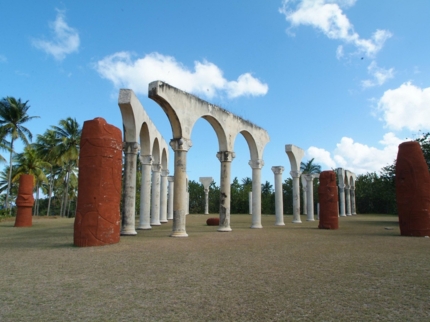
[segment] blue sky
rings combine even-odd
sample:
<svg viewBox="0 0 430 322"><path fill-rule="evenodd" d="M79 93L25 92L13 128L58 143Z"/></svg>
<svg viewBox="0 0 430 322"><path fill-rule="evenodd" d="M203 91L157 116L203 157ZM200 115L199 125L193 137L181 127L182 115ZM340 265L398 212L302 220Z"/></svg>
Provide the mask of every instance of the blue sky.
<svg viewBox="0 0 430 322"><path fill-rule="evenodd" d="M119 88L130 88L135 91L152 120L168 142L173 136L166 116L159 106L147 97L148 82L162 80L233 112L266 129L271 140L265 149L262 181L274 182L271 166L285 166L284 179L289 177L290 164L284 150L285 144L294 144L306 150L304 161L314 158L325 169L343 167L359 174L380 169L394 160L399 142L430 130L430 0L399 1L385 0L303 0L227 1L167 0L151 1L131 0L93 1L30 1L14 0L0 3L1 16L0 25L0 97L14 96L30 103L29 115L41 116L27 125L34 135L40 134L63 118L74 117L81 123L99 116L122 129L121 115L117 103ZM188 154L189 179L196 180L201 176L211 176L219 183L219 162L216 157L218 146L215 133L207 122L202 119L197 122L191 137L193 145ZM239 136L235 144L236 159L232 163L232 178L251 177L250 158L245 139ZM170 170L173 171L171 154Z"/></svg>

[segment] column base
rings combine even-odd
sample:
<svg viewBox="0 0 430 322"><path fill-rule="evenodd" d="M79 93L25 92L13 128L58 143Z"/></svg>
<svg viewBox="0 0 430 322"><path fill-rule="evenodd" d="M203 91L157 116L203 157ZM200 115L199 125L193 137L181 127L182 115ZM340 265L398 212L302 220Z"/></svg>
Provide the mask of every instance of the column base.
<svg viewBox="0 0 430 322"><path fill-rule="evenodd" d="M278 222L280 223L275 223L275 226L285 226L285 223L283 222Z"/></svg>
<svg viewBox="0 0 430 322"><path fill-rule="evenodd" d="M346 217L346 215L345 214L341 214L341 215L338 216L340 217Z"/></svg>
<svg viewBox="0 0 430 322"><path fill-rule="evenodd" d="M134 231L129 230L131 231L121 231L120 235L123 236L136 236L137 234L137 232L133 230Z"/></svg>
<svg viewBox="0 0 430 322"><path fill-rule="evenodd" d="M167 220L160 220L160 223L167 223L169 221Z"/></svg>
<svg viewBox="0 0 430 322"><path fill-rule="evenodd" d="M150 223L151 226L159 226L162 224L159 222L155 222L157 223Z"/></svg>
<svg viewBox="0 0 430 322"><path fill-rule="evenodd" d="M351 214L346 214L346 216L351 216Z"/></svg>
<svg viewBox="0 0 430 322"><path fill-rule="evenodd" d="M144 225L137 227L137 230L150 230L153 228L149 225Z"/></svg>
<svg viewBox="0 0 430 322"><path fill-rule="evenodd" d="M260 229L264 227L260 224L254 224L249 228L256 229Z"/></svg>
<svg viewBox="0 0 430 322"><path fill-rule="evenodd" d="M216 230L219 232L230 232L233 230L229 227L220 227Z"/></svg>
<svg viewBox="0 0 430 322"><path fill-rule="evenodd" d="M184 231L174 231L176 232L171 232L173 233L169 236L172 237L188 237L188 234Z"/></svg>
<svg viewBox="0 0 430 322"><path fill-rule="evenodd" d="M315 221L315 219L308 219L305 221Z"/></svg>
<svg viewBox="0 0 430 322"><path fill-rule="evenodd" d="M302 221L300 220L293 220L292 223L302 223Z"/></svg>

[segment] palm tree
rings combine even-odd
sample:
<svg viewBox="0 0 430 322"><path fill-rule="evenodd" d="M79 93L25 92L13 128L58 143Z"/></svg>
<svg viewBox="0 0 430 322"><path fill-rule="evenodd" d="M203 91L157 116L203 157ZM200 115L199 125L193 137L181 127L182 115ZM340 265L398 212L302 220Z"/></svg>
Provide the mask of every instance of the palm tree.
<svg viewBox="0 0 430 322"><path fill-rule="evenodd" d="M79 149L81 133L82 131L76 119L70 117L59 121L59 126L51 126L60 142L56 147L54 152L58 157L59 162L64 168L66 172L65 179L65 188L62 205L61 216L63 217L66 212L66 206L68 203L68 195L70 176L73 171L76 171L79 154Z"/></svg>
<svg viewBox="0 0 430 322"><path fill-rule="evenodd" d="M39 188L42 182L46 182L47 180L45 173L45 170L50 168L51 166L49 163L40 158L36 150L31 144L24 148L24 152L16 155L15 160L14 160L17 167L16 173L12 180L13 182L17 181L21 174L26 174L33 175L36 185L36 202L34 212L35 215L38 215L39 192Z"/></svg>
<svg viewBox="0 0 430 322"><path fill-rule="evenodd" d="M313 157L312 159L305 163L306 162L301 162L301 164L300 169L302 173L309 174L316 174L321 173L321 166L313 163L314 159Z"/></svg>
<svg viewBox="0 0 430 322"><path fill-rule="evenodd" d="M21 99L16 100L14 97L7 97L0 101L0 123L1 133L3 134L3 138L10 136L10 147L9 169L8 184L5 201L5 207L9 209L9 197L11 185L12 173L12 163L14 143L19 137L27 146L32 139L32 134L29 129L22 125L39 116L29 116L27 113L29 108L28 101L22 103Z"/></svg>
<svg viewBox="0 0 430 322"><path fill-rule="evenodd" d="M54 183L56 177L58 177L59 169L59 159L56 153L56 147L60 142L54 130L49 129L42 135L37 135L36 142L34 145L37 152L42 159L50 164L50 172L48 176L49 183L46 193L48 196L48 206L46 215L49 216L50 212L51 202Z"/></svg>
<svg viewBox="0 0 430 322"><path fill-rule="evenodd" d="M7 191L9 180L9 175L10 171L9 166L5 166L3 170L1 171L0 172L0 193L4 192L2 191ZM18 188L18 184L14 182L11 182L10 189L10 191L9 189L11 201L12 200L17 197ZM12 168L12 177L14 177L16 172L17 167L14 165ZM2 194L1 196L1 200L4 204L6 198L6 194Z"/></svg>

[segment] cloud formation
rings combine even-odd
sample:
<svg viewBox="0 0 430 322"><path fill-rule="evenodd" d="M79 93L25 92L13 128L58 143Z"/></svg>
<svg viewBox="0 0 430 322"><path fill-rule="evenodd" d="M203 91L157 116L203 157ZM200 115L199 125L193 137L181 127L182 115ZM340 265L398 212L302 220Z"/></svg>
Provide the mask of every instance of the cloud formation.
<svg viewBox="0 0 430 322"><path fill-rule="evenodd" d="M394 77L394 68L386 69L378 67L375 61L372 61L370 65L368 67L368 73L374 78L362 81L362 85L365 89L366 88L383 85L386 81Z"/></svg>
<svg viewBox="0 0 430 322"><path fill-rule="evenodd" d="M396 89L392 89L385 91L383 95L379 100L377 106L378 111L382 114L382 119L385 123L385 126L394 130L401 130L405 128L414 131L422 130L426 131L430 130L430 87L424 88L420 88L410 83L412 82L406 82Z"/></svg>
<svg viewBox="0 0 430 322"><path fill-rule="evenodd" d="M386 30L376 30L373 34L370 39L361 38L357 32L355 32L354 27L342 10L342 8L347 8L355 4L356 0L283 0L282 6L279 10L285 17L292 27L297 27L301 25L309 25L323 32L328 38L333 39L340 40L346 43L354 45L359 51L369 57L374 57L377 52L381 50L386 40L391 37L391 33ZM343 47L338 47L336 55L339 59L343 54Z"/></svg>
<svg viewBox="0 0 430 322"><path fill-rule="evenodd" d="M42 50L51 55L57 60L61 61L69 54L73 53L78 51L80 44L80 39L77 30L69 26L68 25L65 20L65 16L63 11L57 10L57 16L55 21L49 23L50 28L53 32L53 40L34 39L32 42L35 47Z"/></svg>
<svg viewBox="0 0 430 322"><path fill-rule="evenodd" d="M352 138L342 137L340 143L337 143L332 157L330 152L323 149L311 146L307 151L308 158L315 158L315 162L323 165L327 168L333 168L341 167L352 171L357 174L363 174L369 172L379 172L383 166L384 167L393 163L397 156L398 146L403 140L397 138L395 134L391 132L384 134L383 139L379 143L384 147L380 149L356 142Z"/></svg>
<svg viewBox="0 0 430 322"><path fill-rule="evenodd" d="M265 95L268 91L268 85L255 78L249 73L241 74L236 81L229 81L224 78L222 70L214 64L205 60L201 62L195 61L194 66L194 70L190 70L180 63L173 57L160 54L155 52L146 55L142 58L133 59L133 55L128 52L119 52L106 57L96 63L95 68L102 77L111 81L118 88L123 87L132 89L137 93L146 94L150 82L157 80L161 80L166 82L185 91L211 98L224 92L230 98L235 98L241 96L260 96Z"/></svg>

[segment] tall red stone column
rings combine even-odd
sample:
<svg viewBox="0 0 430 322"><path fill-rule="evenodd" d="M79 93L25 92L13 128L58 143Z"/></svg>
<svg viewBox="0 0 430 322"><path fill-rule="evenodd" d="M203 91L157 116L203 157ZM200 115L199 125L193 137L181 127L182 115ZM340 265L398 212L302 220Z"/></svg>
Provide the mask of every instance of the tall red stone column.
<svg viewBox="0 0 430 322"><path fill-rule="evenodd" d="M96 118L93 120L84 122L80 144L79 171L77 211L74 226L74 244L81 247L90 246L99 246L117 243L120 238L120 210L121 188L122 158L122 137L121 130L109 124L102 118Z"/></svg>
<svg viewBox="0 0 430 322"><path fill-rule="evenodd" d="M336 181L336 176L334 171L322 171L319 178L320 184L318 190L319 199L320 207L319 220L319 224L318 228L323 229L338 229L338 193Z"/></svg>
<svg viewBox="0 0 430 322"><path fill-rule="evenodd" d="M17 209L17 213L14 227L28 227L32 226L32 208L34 203L33 190L34 183L34 179L33 175L22 174L19 179L19 186L18 195L16 201Z"/></svg>
<svg viewBox="0 0 430 322"><path fill-rule="evenodd" d="M428 167L418 141L400 143L396 163L396 195L398 211L400 231L402 236L430 236L430 177Z"/></svg>

